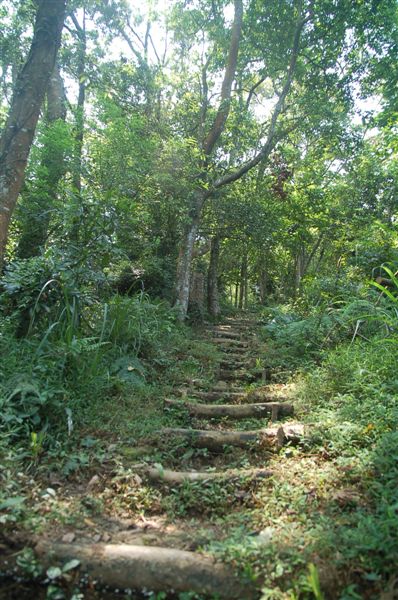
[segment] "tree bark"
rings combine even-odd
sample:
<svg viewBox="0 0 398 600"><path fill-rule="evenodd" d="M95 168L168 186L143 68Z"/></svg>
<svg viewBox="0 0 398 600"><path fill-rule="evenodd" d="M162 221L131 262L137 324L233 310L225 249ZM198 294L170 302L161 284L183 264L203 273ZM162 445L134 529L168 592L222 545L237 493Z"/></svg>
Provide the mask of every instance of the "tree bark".
<svg viewBox="0 0 398 600"><path fill-rule="evenodd" d="M61 40L61 35L65 13L65 0L41 0L38 6L32 43L27 60L17 79L9 113L0 142L0 272L3 268L8 238L9 226L23 182L26 165L33 140L42 104L55 63Z"/></svg>
<svg viewBox="0 0 398 600"><path fill-rule="evenodd" d="M305 248L304 244L301 244L296 255L295 260L295 288L294 293L299 293L301 285L301 281L304 273L306 258Z"/></svg>
<svg viewBox="0 0 398 600"><path fill-rule="evenodd" d="M40 174L32 185L32 189L28 190L26 201L26 206L23 217L23 227L18 246L17 255L21 258L28 258L39 255L47 240L52 208L56 199L58 183L65 173L65 152L58 139L52 139L51 135L47 139L43 148ZM66 96L63 82L58 65L56 63L47 90L46 130L48 135L58 121L66 121Z"/></svg>
<svg viewBox="0 0 398 600"><path fill-rule="evenodd" d="M247 284L247 254L245 253L242 258L241 268L240 273L240 289L238 309L242 309L245 307L245 303L247 294L246 290Z"/></svg>
<svg viewBox="0 0 398 600"><path fill-rule="evenodd" d="M122 544L65 544L40 541L34 549L46 567L58 563L64 563L72 558L80 561L80 566L92 579L112 588L139 590L146 589L162 592L194 592L211 596L215 596L229 600L250 599L258 596L251 585L241 583L230 568L203 555L178 549Z"/></svg>
<svg viewBox="0 0 398 600"><path fill-rule="evenodd" d="M185 408L191 416L214 418L220 418L227 417L233 419L244 419L254 417L263 417L272 416L273 420L281 416L293 415L294 409L292 404L274 402L246 404L199 404L166 399L165 406Z"/></svg>
<svg viewBox="0 0 398 600"><path fill-rule="evenodd" d="M209 156L220 137L223 131L230 111L231 93L232 85L235 75L236 70L243 18L243 4L242 0L235 0L234 5L234 20L231 33L230 45L228 55L228 59L221 91L221 98L217 113L211 129L203 144L204 153Z"/></svg>
<svg viewBox="0 0 398 600"><path fill-rule="evenodd" d="M152 481L161 482L172 485L177 485L189 482L222 480L257 479L263 479L271 477L274 473L272 471L260 468L244 469L229 469L222 471L212 471L208 472L202 471L175 471L144 465L137 468L139 474L142 474Z"/></svg>
<svg viewBox="0 0 398 600"><path fill-rule="evenodd" d="M187 439L190 445L199 448L207 448L215 452L220 452L224 450L226 446L230 446L243 448L249 446L266 447L264 448L278 450L289 441L296 442L304 435L304 429L303 425L285 425L283 426L250 431L229 431L203 430L176 428L164 428L159 432L164 436L181 437Z"/></svg>
<svg viewBox="0 0 398 600"><path fill-rule="evenodd" d="M179 319L184 320L187 314L189 302L189 298L191 278L191 268L194 251L194 247L200 223L200 216L206 197L203 192L197 192L196 195L193 208L191 212L190 221L187 225L184 234L182 243L180 248L177 266L176 287L176 299L175 306L177 310Z"/></svg>
<svg viewBox="0 0 398 600"><path fill-rule="evenodd" d="M236 71L243 18L243 0L235 0L234 21L232 27L229 50L223 79L219 106L211 128L203 143L203 151L207 159L210 156L224 129L230 110L230 101L232 86ZM176 289L176 300L175 304L180 320L184 320L188 310L191 269L194 245L200 223L202 210L206 200L210 195L207 190L199 189L194 196L189 221L181 245L177 266ZM206 160L201 167L206 168Z"/></svg>
<svg viewBox="0 0 398 600"><path fill-rule="evenodd" d="M211 241L211 246L210 261L208 273L208 309L209 313L212 317L217 318L220 316L221 312L219 301L218 278L218 270L220 250L220 239L218 235L215 235Z"/></svg>

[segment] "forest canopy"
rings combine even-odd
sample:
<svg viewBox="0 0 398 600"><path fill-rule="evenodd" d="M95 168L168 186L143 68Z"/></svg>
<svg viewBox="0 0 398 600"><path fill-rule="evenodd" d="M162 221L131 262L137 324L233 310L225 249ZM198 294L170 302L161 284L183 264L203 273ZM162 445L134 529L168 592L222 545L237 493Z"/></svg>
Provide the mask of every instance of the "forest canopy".
<svg viewBox="0 0 398 600"><path fill-rule="evenodd" d="M31 45L36 4L28 2L2 4L1 68L3 139L1 156L4 173L9 173L10 143L23 144L26 173L20 165L14 180L14 201L8 184L2 202L2 259L7 268L6 277L18 278L18 269L30 269L38 293L47 276L66 266L76 288L96 287L145 292L175 304L185 317L196 274L203 273L202 295L207 295L210 313L218 315L219 294L229 302L235 293L241 306L250 299L296 295L303 278L336 270L336 264L362 268L369 278L374 268L394 257L389 238L394 229L395 171L394 132L396 48L396 2L384 0L380 2L180 2L139 4L124 2L71 2L67 5L59 51L48 66L47 79L35 82L43 88L36 107L37 126L21 127L17 92L33 51L46 40ZM19 129L28 129L30 139L19 141L7 139ZM374 248L363 251L368 241Z"/></svg>

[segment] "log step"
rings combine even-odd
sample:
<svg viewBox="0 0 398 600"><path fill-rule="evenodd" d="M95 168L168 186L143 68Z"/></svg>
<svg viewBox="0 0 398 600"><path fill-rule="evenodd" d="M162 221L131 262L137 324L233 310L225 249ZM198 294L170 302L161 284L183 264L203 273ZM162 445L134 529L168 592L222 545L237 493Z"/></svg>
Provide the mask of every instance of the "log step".
<svg viewBox="0 0 398 600"><path fill-rule="evenodd" d="M228 347L229 346L237 347L245 348L245 350L248 346L248 342L238 339L231 339L224 337L218 337L220 338L215 338L211 341L215 344L224 345Z"/></svg>
<svg viewBox="0 0 398 600"><path fill-rule="evenodd" d="M227 381L234 380L238 380L253 381L261 377L261 373L256 374L248 371L245 371L221 369L219 373L219 377Z"/></svg>
<svg viewBox="0 0 398 600"><path fill-rule="evenodd" d="M191 396L204 400L215 401L219 400L222 398L224 398L238 401L244 398L245 392L237 391L239 392L217 390L205 392L197 390L190 391Z"/></svg>
<svg viewBox="0 0 398 600"><path fill-rule="evenodd" d="M236 357L238 354L241 358L242 354L247 356L248 348L245 346L232 346L226 345L225 341L223 341L223 345L219 346L219 349L223 352L228 354L228 355L232 354Z"/></svg>
<svg viewBox="0 0 398 600"><path fill-rule="evenodd" d="M274 475L272 471L265 469L258 468L246 469L230 469L223 471L213 471L209 472L203 471L174 471L167 469L163 469L146 465L135 467L135 469L141 474L156 482L160 481L172 485L176 485L181 484L187 481L190 482L220 480L235 480L246 479L255 480L268 478Z"/></svg>
<svg viewBox="0 0 398 600"><path fill-rule="evenodd" d="M249 431L226 431L204 430L177 428L165 428L159 431L160 436L174 437L173 436L186 438L192 446L200 448L207 448L215 452L223 451L225 446L230 446L243 448L255 444L261 447L278 450L289 441L296 442L301 438L304 433L304 425L283 426Z"/></svg>
<svg viewBox="0 0 398 600"><path fill-rule="evenodd" d="M235 386L227 383L221 380L215 383L211 386L210 391L219 392L238 392L243 393L246 391L244 387ZM194 379L195 380L188 381L186 389L188 393L194 389L203 390L208 390L209 386L209 382L204 380Z"/></svg>
<svg viewBox="0 0 398 600"><path fill-rule="evenodd" d="M42 541L36 545L35 552L46 567L56 564L63 564L72 559L80 561L80 568L94 580L105 586L116 589L142 590L144 588L157 592L193 592L233 600L250 599L256 596L252 586L240 581L229 567L201 554L170 548L123 544L65 544Z"/></svg>
<svg viewBox="0 0 398 600"><path fill-rule="evenodd" d="M224 367L223 368L227 367L237 369L251 368L253 365L253 363L249 361L242 361L234 360L224 359L220 361L220 366Z"/></svg>
<svg viewBox="0 0 398 600"><path fill-rule="evenodd" d="M214 338L222 338L235 339L240 340L241 338L241 334L237 332L222 330L209 330L209 334Z"/></svg>
<svg viewBox="0 0 398 600"><path fill-rule="evenodd" d="M284 402L286 399L282 397L275 397L275 395L263 390L257 391L254 390L249 392L245 391L238 391L228 390L224 391L214 390L206 391L193 390L189 391L189 395L196 398L206 401L210 401L212 402L217 401L223 398L229 400L237 402L242 401L248 402L258 400L256 401L271 402Z"/></svg>
<svg viewBox="0 0 398 600"><path fill-rule="evenodd" d="M251 362L253 361L253 357L247 354L247 352L242 352L239 348L237 353L235 348L234 347L234 352L230 352L226 353L226 356L222 357L222 361L230 360L234 360L241 361L245 359L246 359Z"/></svg>
<svg viewBox="0 0 398 600"><path fill-rule="evenodd" d="M191 416L206 417L212 418L217 417L228 417L232 419L244 419L254 417L261 417L271 416L273 421L282 416L290 416L294 414L294 408L292 404L274 402L246 404L215 404L211 405L186 402L182 402L177 400L165 399L165 405L167 406L183 408L188 411Z"/></svg>

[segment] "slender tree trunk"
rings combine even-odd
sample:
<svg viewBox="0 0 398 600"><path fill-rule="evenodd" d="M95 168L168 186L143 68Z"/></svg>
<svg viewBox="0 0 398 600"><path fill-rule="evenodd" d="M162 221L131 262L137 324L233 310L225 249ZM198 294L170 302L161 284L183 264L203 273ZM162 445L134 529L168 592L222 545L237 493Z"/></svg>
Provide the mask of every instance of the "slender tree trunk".
<svg viewBox="0 0 398 600"><path fill-rule="evenodd" d="M248 285L248 275L246 272L245 283L245 288L244 303L244 307L246 311L248 307L249 286Z"/></svg>
<svg viewBox="0 0 398 600"><path fill-rule="evenodd" d="M42 151L42 158L40 172L36 182L32 184L32 189L28 192L26 200L26 210L23 216L23 227L18 246L17 254L21 258L28 258L39 255L47 240L52 208L56 199L58 183L65 173L65 149L55 135L59 131L54 129L59 122L65 122L66 116L66 101L64 84L57 64L50 79L47 91L46 132L46 141Z"/></svg>
<svg viewBox="0 0 398 600"><path fill-rule="evenodd" d="M246 294L247 278L247 254L244 254L241 265L240 276L240 286L239 301L238 308L243 310L247 292Z"/></svg>
<svg viewBox="0 0 398 600"><path fill-rule="evenodd" d="M38 5L33 38L28 58L17 79L9 113L3 132L0 138L0 271L3 267L8 239L9 224L22 186L27 162L42 104L55 63L61 40L61 35L65 13L65 0L41 0Z"/></svg>
<svg viewBox="0 0 398 600"><path fill-rule="evenodd" d="M177 309L180 320L184 320L188 311L191 276L191 268L194 251L194 247L198 232L200 223L201 212L206 199L205 193L199 190L194 199L189 222L186 227L180 249L177 265L176 290L176 299L175 306Z"/></svg>
<svg viewBox="0 0 398 600"><path fill-rule="evenodd" d="M234 19L231 31L229 47L221 89L221 93L219 105L211 127L202 144L202 149L206 158L201 165L201 169L206 169L207 160L213 152L224 130L230 111L232 86L235 76L238 59L238 53L243 21L243 0L234 0ZM210 195L209 191L197 190L195 194L189 222L187 226L179 254L176 283L177 296L175 305L178 311L181 320L185 319L188 309L190 280L191 276L191 266L195 241L200 223L201 214L205 201Z"/></svg>
<svg viewBox="0 0 398 600"><path fill-rule="evenodd" d="M306 258L305 253L305 249L304 245L301 245L296 256L295 263L295 293L298 293L300 291L301 283L302 278L304 274L305 264Z"/></svg>
<svg viewBox="0 0 398 600"><path fill-rule="evenodd" d="M75 115L75 143L74 156L73 179L73 184L78 194L80 194L81 190L82 160L82 155L84 136L85 106L86 94L86 53L87 49L86 28L86 18L85 11L83 8L83 20L81 26L76 17L72 15L73 22L76 28L78 41L77 48L77 76L79 88L78 89L78 97Z"/></svg>
<svg viewBox="0 0 398 600"><path fill-rule="evenodd" d="M211 241L210 261L208 273L208 309L211 316L217 318L221 313L219 301L218 276L218 272L220 249L220 239L218 235L215 235Z"/></svg>
<svg viewBox="0 0 398 600"><path fill-rule="evenodd" d="M234 304L235 308L238 308L239 290L239 279L237 279L235 286L235 299Z"/></svg>
<svg viewBox="0 0 398 600"><path fill-rule="evenodd" d="M261 304L265 304L267 296L267 279L268 281L267 262L268 262L267 257L266 251L265 250L260 259L259 272L258 282L259 286L260 300Z"/></svg>

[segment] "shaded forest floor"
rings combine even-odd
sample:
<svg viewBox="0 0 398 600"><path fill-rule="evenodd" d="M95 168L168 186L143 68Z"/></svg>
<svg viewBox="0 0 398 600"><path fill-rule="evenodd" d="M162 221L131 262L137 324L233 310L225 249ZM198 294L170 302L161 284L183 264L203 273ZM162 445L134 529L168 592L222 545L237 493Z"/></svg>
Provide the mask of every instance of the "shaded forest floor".
<svg viewBox="0 0 398 600"><path fill-rule="evenodd" d="M27 469L16 472L5 456L2 478L8 500L2 503L1 547L4 552L2 598L70 598L147 597L160 600L169 596L162 592L122 590L108 592L89 581L82 582L76 565L63 572L56 561L43 573L33 551L36 543L91 544L128 544L174 548L212 556L232 567L249 589L256 588L255 597L265 599L302 598L382 598L386 600L398 597L395 566L397 515L390 497L397 477L395 434L387 424L385 438L377 434L380 406L373 405L373 415L361 397L356 404L354 391L345 400L340 390L332 390L324 372L309 378L297 369L288 371L278 364L277 349L257 334L261 326L253 321L245 369L237 368L233 382L223 382L225 357L204 328L197 331L192 347L199 343L203 359L196 375L172 384L166 380L131 397L121 397L102 406L101 416L69 446L70 455L62 462L40 453ZM191 444L192 439L158 434L162 427L250 431L275 426L275 417L251 418L232 423L228 418L207 420L192 416L178 407L164 408L165 397L195 401L195 389L206 394L222 381L218 402L224 402L233 385L243 393L237 404L256 401L264 394L268 401L294 403L295 417L282 418L282 427L292 420L306 424L305 433L297 443L286 442L277 452L274 446L254 441L244 447L222 446L218 452ZM161 471L209 471L264 469L272 472L272 477L225 480L185 481L181 484L150 481L143 470L146 464ZM351 368L341 357L323 369ZM171 597L188 598L211 597L184 593ZM37 587L23 581L36 577ZM18 579L9 577L15 567Z"/></svg>

